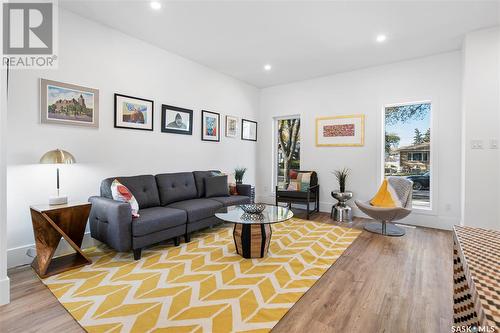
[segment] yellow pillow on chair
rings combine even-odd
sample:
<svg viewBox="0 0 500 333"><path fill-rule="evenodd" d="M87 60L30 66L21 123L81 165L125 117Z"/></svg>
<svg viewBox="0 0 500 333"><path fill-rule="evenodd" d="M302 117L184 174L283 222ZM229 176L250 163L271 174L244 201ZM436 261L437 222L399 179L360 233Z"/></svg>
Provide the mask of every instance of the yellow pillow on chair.
<svg viewBox="0 0 500 333"><path fill-rule="evenodd" d="M392 187L385 178L378 191L374 197L370 202L371 205L376 207L391 208L398 207L402 207L401 203L398 199L396 193Z"/></svg>

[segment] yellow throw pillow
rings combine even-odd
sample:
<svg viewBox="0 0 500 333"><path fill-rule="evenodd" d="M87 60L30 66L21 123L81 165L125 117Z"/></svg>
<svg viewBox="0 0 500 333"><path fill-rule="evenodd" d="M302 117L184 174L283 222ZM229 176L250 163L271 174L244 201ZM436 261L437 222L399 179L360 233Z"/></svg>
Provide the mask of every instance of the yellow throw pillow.
<svg viewBox="0 0 500 333"><path fill-rule="evenodd" d="M388 179L384 179L384 180L378 191L374 197L369 203L373 206L387 208L402 207L401 203L398 199L396 194L394 190L387 180Z"/></svg>

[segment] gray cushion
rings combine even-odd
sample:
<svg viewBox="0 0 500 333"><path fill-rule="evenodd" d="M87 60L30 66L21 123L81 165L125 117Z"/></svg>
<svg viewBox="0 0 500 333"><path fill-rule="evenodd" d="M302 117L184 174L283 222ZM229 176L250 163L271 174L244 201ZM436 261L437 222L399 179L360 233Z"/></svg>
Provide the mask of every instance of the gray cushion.
<svg viewBox="0 0 500 333"><path fill-rule="evenodd" d="M132 219L132 232L133 236L141 236L163 230L180 225L186 224L187 217L186 212L182 210L163 207L153 207L151 208L143 209L139 210L140 217Z"/></svg>
<svg viewBox="0 0 500 333"><path fill-rule="evenodd" d="M110 187L113 181L117 179L130 190L136 199L141 209L158 206L160 205L160 200L155 177L151 175L139 175L141 176L121 177L113 177L103 180L101 184L101 196L103 196L112 199L112 196Z"/></svg>
<svg viewBox="0 0 500 333"><path fill-rule="evenodd" d="M247 196L236 195L232 195L230 196L216 197L212 197L209 199L214 200L215 200L223 204L225 207L235 205L245 204L249 204L251 199Z"/></svg>
<svg viewBox="0 0 500 333"><path fill-rule="evenodd" d="M192 199L197 197L197 189L195 183L194 177L192 172L184 172L180 173L160 174L156 176L160 199L160 203L164 206L170 203L184 200L188 199Z"/></svg>
<svg viewBox="0 0 500 333"><path fill-rule="evenodd" d="M209 177L205 178L205 196L208 198L212 197L229 196L229 190L227 178L227 175L223 175L225 176L221 176Z"/></svg>
<svg viewBox="0 0 500 333"><path fill-rule="evenodd" d="M178 202L168 205L168 207L185 210L187 213L188 223L191 222L200 220L214 215L218 209L222 208L223 204L217 201L210 199L200 198L202 199L192 199Z"/></svg>
<svg viewBox="0 0 500 333"><path fill-rule="evenodd" d="M214 176L214 173L220 173L220 171L214 170L210 170L208 171L194 171L193 173L197 190L198 196L199 198L205 196L205 184L204 180L205 178Z"/></svg>

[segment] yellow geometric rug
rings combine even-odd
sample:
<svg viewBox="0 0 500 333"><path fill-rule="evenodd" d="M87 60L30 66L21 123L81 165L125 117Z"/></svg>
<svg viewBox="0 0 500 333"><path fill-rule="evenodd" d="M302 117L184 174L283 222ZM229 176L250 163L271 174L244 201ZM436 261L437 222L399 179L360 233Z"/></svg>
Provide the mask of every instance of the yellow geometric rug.
<svg viewBox="0 0 500 333"><path fill-rule="evenodd" d="M93 264L53 276L43 280L53 294L86 331L91 332L249 332L269 332L284 315L299 299L325 272L358 236L362 231L294 218L283 223L274 224L270 249L266 257L261 259L244 259L235 252L231 227L224 226L196 234L190 243L175 247L171 245L158 246L144 250L142 260L134 261L130 253L118 253L106 248L99 248L89 251Z"/></svg>

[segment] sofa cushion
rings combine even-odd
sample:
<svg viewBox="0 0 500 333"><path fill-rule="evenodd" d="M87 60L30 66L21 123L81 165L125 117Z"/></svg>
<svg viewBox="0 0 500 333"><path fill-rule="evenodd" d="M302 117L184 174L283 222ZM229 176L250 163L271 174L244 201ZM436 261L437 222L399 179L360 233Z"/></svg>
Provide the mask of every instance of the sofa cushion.
<svg viewBox="0 0 500 333"><path fill-rule="evenodd" d="M214 176L214 174L220 173L220 171L214 170L210 170L208 171L194 171L193 173L197 190L198 196L200 198L205 196L205 178Z"/></svg>
<svg viewBox="0 0 500 333"><path fill-rule="evenodd" d="M186 211L188 223L200 220L214 215L218 209L222 208L223 204L218 201L210 199L200 198L202 199L191 199L173 203L167 206L169 207L179 209Z"/></svg>
<svg viewBox="0 0 500 333"><path fill-rule="evenodd" d="M160 200L155 177L151 175L139 175L141 176L121 177L113 177L102 180L100 191L102 196L112 199L111 186L112 182L116 179L130 190L136 199L139 205L139 209L143 209L160 205Z"/></svg>
<svg viewBox="0 0 500 333"><path fill-rule="evenodd" d="M228 206L244 204L248 204L251 202L249 197L245 196L236 195L232 195L230 196L216 197L212 197L209 199L214 200L215 200L221 203L226 207Z"/></svg>
<svg viewBox="0 0 500 333"><path fill-rule="evenodd" d="M222 176L218 176L210 177L205 178L205 196L208 198L214 197L229 196L229 188L227 178L227 174Z"/></svg>
<svg viewBox="0 0 500 333"><path fill-rule="evenodd" d="M156 179L158 187L161 205L165 206L170 203L184 200L197 198L197 190L193 173L191 172L184 172L182 173L173 173L156 175Z"/></svg>
<svg viewBox="0 0 500 333"><path fill-rule="evenodd" d="M177 226L185 224L187 219L187 216L185 211L177 209L162 207L150 207L152 208L142 209L138 212L140 216L132 220L132 232L133 236L142 236Z"/></svg>

